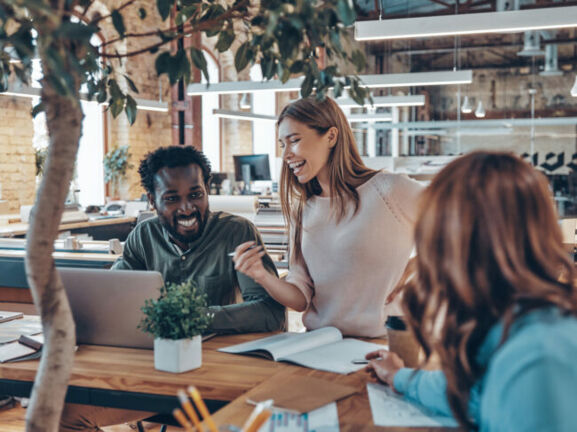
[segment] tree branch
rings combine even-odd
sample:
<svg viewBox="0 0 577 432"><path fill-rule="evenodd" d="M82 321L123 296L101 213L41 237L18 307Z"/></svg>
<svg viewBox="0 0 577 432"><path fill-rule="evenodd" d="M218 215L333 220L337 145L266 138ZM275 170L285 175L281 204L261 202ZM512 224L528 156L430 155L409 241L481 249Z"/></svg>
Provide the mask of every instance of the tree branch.
<svg viewBox="0 0 577 432"><path fill-rule="evenodd" d="M118 37L102 43L101 46L105 46L130 38L136 38L154 36L158 35L159 32L165 33L166 32L178 32L180 26L175 26L159 31L160 30L138 33L126 33L124 38ZM231 19L243 18L245 14L241 14L238 16L233 15L239 12L239 9L243 7L247 4L250 4L248 0L244 0L243 2L229 9L216 19L202 22L204 28L206 23L212 25L220 21L224 21L230 18ZM193 28L191 22L196 16L195 14L182 24L184 25L189 24L190 28L189 32L192 33L198 31L202 31L201 29ZM106 17L107 19L110 15Z"/></svg>
<svg viewBox="0 0 577 432"><path fill-rule="evenodd" d="M128 0L128 1L116 9L115 10L119 12L123 9L129 6L134 3L135 3L136 0ZM103 16L91 22L91 24L97 24L102 21L106 19L108 19L112 17L112 14L108 14L110 15Z"/></svg>
<svg viewBox="0 0 577 432"><path fill-rule="evenodd" d="M156 43L140 49L122 54L118 53L111 54L103 52L99 52L100 57L105 58L126 58L135 56L158 48L172 41L178 40L188 36L193 33L197 32L201 32L212 28L215 22L220 22L222 16L215 20L205 21L195 27L189 24L188 26L184 27L183 31L173 38ZM156 31L153 35L157 35ZM103 47L104 44L100 46Z"/></svg>

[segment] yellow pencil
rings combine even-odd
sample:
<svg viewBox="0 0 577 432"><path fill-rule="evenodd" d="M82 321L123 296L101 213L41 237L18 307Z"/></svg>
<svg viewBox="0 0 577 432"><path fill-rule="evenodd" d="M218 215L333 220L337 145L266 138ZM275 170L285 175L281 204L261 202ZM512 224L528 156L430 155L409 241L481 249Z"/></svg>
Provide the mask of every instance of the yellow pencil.
<svg viewBox="0 0 577 432"><path fill-rule="evenodd" d="M188 432L193 432L193 430L192 425L188 421L185 416L183 412L179 409L177 408L173 410L173 415L181 426Z"/></svg>
<svg viewBox="0 0 577 432"><path fill-rule="evenodd" d="M197 389L193 386L189 386L188 391L193 401L196 405L198 409L204 420L208 426L210 432L219 432L208 410Z"/></svg>
<svg viewBox="0 0 577 432"><path fill-rule="evenodd" d="M272 413L271 409L266 409L261 412L258 415L250 425L245 429L244 428L242 432L257 432L264 423L271 417Z"/></svg>
<svg viewBox="0 0 577 432"><path fill-rule="evenodd" d="M203 432L205 428L203 428L196 412L184 390L179 390L177 393L178 398L184 410L188 416L192 421L195 427L198 432Z"/></svg>

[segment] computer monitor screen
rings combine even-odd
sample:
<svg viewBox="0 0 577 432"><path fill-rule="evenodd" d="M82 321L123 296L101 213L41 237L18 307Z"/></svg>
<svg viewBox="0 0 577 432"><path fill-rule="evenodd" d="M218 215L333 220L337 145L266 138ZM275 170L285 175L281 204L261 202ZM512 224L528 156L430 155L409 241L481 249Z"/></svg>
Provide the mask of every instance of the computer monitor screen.
<svg viewBox="0 0 577 432"><path fill-rule="evenodd" d="M254 155L234 155L235 175L235 181L248 181L271 180L269 161L269 154L256 154ZM246 177L250 172L250 178Z"/></svg>

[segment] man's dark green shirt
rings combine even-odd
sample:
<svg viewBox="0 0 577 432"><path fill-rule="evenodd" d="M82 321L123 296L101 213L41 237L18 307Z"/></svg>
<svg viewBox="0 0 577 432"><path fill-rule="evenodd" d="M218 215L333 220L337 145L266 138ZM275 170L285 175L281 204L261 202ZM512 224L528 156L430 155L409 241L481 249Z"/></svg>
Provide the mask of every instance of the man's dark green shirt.
<svg viewBox="0 0 577 432"><path fill-rule="evenodd" d="M157 217L140 222L129 235L125 244L123 255L114 265L113 269L154 270L160 272L166 282L179 283L191 279L207 293L210 310L215 313L211 328L212 332L257 332L282 330L285 325L285 308L272 299L264 289L252 279L234 269L234 263L228 253L234 251L237 246L243 242L252 241L262 244L262 240L255 226L247 219L222 212L209 212L206 225L200 238L189 244L188 250L183 251L171 241L168 231L163 228ZM269 255L264 255L263 260L264 267L272 273L277 274L274 264Z"/></svg>

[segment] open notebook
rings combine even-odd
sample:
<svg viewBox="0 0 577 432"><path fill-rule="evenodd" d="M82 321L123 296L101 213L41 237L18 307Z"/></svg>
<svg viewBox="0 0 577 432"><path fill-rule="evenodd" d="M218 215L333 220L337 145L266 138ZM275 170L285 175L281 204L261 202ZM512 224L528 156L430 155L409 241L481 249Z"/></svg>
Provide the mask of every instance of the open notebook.
<svg viewBox="0 0 577 432"><path fill-rule="evenodd" d="M353 361L364 358L365 354L372 351L385 348L383 345L363 341L351 338L344 338L340 331L334 327L325 327L305 333L297 333L287 332L253 341L222 348L218 351L236 354L256 355L273 360L289 362L309 368L344 374L355 372L365 367L361 364L357 364Z"/></svg>

